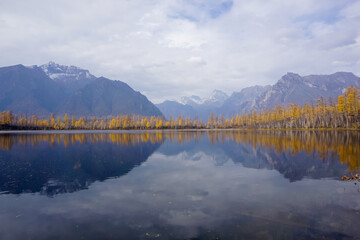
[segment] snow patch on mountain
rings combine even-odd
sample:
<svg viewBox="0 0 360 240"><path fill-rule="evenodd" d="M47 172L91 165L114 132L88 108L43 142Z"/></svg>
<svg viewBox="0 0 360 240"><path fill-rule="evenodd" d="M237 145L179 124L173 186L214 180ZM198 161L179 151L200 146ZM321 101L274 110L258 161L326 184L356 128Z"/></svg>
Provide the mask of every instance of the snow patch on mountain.
<svg viewBox="0 0 360 240"><path fill-rule="evenodd" d="M96 78L95 76L91 74L88 70L82 69L75 66L68 66L57 64L51 61L48 63L40 66L41 69L52 79L56 81L65 81L63 82L71 81L88 80L92 80Z"/></svg>

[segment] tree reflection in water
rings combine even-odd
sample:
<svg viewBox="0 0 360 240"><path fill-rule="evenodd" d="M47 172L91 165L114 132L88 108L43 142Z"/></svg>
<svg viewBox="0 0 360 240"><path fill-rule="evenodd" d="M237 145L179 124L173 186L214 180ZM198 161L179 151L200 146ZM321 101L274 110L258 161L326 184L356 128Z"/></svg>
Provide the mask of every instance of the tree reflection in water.
<svg viewBox="0 0 360 240"><path fill-rule="evenodd" d="M239 130L231 130L229 131L161 131L130 133L123 132L119 133L115 132L108 132L72 133L67 132L63 133L59 132L30 134L24 133L15 134L7 133L0 134L0 150L9 150L14 146L35 146L41 143L49 143L52 147L56 144L63 144L66 148L69 144L73 145L77 143L83 144L100 142L121 145L134 145L142 143L160 144L167 140L181 144L193 140L197 142L207 136L212 145L229 141L246 144L252 144L255 149L263 147L273 148L279 154L285 152L290 151L293 156L305 151L309 156L315 153L319 154L319 158L325 160L332 156L336 155L341 163L347 165L348 169L352 172L358 171L360 164L360 131L284 131L264 130L260 131L250 130L243 131Z"/></svg>

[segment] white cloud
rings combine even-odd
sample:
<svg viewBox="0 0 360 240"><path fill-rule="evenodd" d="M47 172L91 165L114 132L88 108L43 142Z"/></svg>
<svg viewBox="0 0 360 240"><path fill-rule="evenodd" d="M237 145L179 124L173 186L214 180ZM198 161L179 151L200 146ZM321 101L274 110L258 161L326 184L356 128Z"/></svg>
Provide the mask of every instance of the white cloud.
<svg viewBox="0 0 360 240"><path fill-rule="evenodd" d="M352 0L339 1L333 0L308 0L293 2L283 0L261 1L189 1L185 0L152 2L139 0L129 1L121 1L109 0L101 2L80 0L76 1L65 0L56 4L45 0L21 1L2 0L0 4L0 66L22 63L27 65L40 64L53 60L62 64L75 65L88 69L97 76L103 76L124 81L137 90L145 92L151 100L158 102L164 99L176 98L184 94L206 95L214 89L222 89L229 93L254 84L272 84L288 71L296 72L302 75L340 71L360 72L360 67L357 63L360 50L360 2Z"/></svg>
<svg viewBox="0 0 360 240"><path fill-rule="evenodd" d="M197 64L202 65L206 64L206 61L200 57L197 57L193 56L189 58L188 57L187 62Z"/></svg>

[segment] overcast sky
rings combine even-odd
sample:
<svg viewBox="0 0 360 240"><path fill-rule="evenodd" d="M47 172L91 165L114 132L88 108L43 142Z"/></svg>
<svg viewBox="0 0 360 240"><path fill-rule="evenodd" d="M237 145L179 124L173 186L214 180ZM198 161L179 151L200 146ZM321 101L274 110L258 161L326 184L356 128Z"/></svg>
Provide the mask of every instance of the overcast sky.
<svg viewBox="0 0 360 240"><path fill-rule="evenodd" d="M73 65L88 69L95 75L124 81L156 103L166 99L173 99L186 95L206 96L214 89L220 89L230 94L247 86L273 84L288 72L295 72L301 75L314 74L327 74L339 71L350 71L360 76L360 1L354 0L261 0L228 1L214 0L165 0L161 1L151 0L68 0L60 1L38 0L0 0L0 66L19 64L30 65L41 65L51 60L64 65Z"/></svg>

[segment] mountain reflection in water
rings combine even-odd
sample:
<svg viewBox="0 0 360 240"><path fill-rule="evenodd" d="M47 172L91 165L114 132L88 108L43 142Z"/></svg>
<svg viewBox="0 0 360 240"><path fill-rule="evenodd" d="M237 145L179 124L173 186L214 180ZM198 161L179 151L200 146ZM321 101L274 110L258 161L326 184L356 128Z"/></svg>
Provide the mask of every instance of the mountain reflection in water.
<svg viewBox="0 0 360 240"><path fill-rule="evenodd" d="M120 239L174 239L198 238L245 239L323 239L355 239L360 237L360 230L353 223L359 220L360 210L358 186L340 181L341 177L349 171L359 171L360 159L360 133L355 131L169 131L137 132L29 132L0 134L0 191L4 193L0 197L0 239L43 239L54 238L77 239Z"/></svg>

